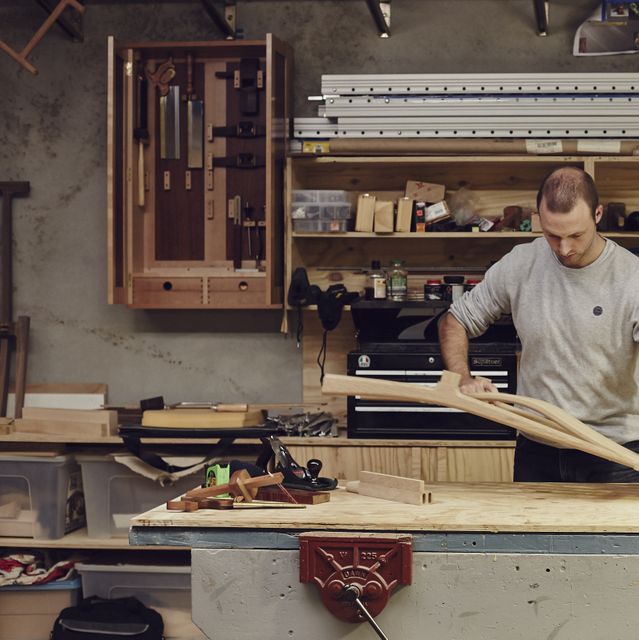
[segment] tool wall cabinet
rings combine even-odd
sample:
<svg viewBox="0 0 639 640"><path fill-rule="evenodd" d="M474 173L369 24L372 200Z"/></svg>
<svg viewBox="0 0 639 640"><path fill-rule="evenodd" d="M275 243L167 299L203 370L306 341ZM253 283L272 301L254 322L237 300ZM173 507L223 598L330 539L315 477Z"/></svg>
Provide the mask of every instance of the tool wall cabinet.
<svg viewBox="0 0 639 640"><path fill-rule="evenodd" d="M283 238L284 211L283 188L285 153L288 142L292 53L287 45L268 34L264 41L159 42L120 44L109 38L108 93L108 302L137 308L228 309L281 307L284 287Z"/></svg>
<svg viewBox="0 0 639 640"><path fill-rule="evenodd" d="M552 155L479 155L413 156L296 155L289 158L287 166L287 202L291 202L292 190L303 189L346 190L354 203L359 193L376 192L385 200L395 199L404 192L406 181L410 179L446 185L447 193L465 187L471 191L476 212L487 218L499 217L506 205L516 205L535 210L536 193L543 178L557 166L580 166L595 178L602 204L624 202L628 213L639 210L639 158L632 156ZM341 282L351 291L363 291L371 261L378 260L384 265L397 258L404 260L409 270L409 288L419 289L430 273L438 277L447 272L454 273L466 267L471 274L480 272L519 243L528 242L540 235L529 232L489 232L365 233L361 232L303 233L292 231L290 209L287 216L287 283L296 267L306 268L311 284L318 284L323 291L331 284ZM321 393L316 358L322 343L322 328L314 308L304 310L304 402L319 402L328 400ZM329 333L325 373L346 373L346 355L356 344L355 331L350 314L346 313L337 328ZM622 231L604 234L627 248L639 247L639 233ZM329 408L342 419L345 414L344 398L330 398Z"/></svg>

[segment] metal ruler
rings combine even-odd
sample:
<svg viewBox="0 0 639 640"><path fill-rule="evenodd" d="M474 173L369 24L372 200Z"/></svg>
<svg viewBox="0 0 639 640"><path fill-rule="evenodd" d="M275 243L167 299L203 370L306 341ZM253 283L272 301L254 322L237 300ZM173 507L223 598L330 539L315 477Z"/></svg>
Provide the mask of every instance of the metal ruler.
<svg viewBox="0 0 639 640"><path fill-rule="evenodd" d="M348 96L363 95L414 94L481 94L590 93L639 93L639 73L537 73L529 74L510 73L506 74L399 74L379 75L367 74L345 75L322 75L321 92L325 97L337 95Z"/></svg>

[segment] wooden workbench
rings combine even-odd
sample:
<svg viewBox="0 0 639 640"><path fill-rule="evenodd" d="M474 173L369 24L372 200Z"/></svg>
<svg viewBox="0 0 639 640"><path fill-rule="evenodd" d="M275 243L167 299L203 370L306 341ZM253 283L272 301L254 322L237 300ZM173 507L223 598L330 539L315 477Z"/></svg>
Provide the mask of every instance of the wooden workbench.
<svg viewBox="0 0 639 640"><path fill-rule="evenodd" d="M339 621L323 607L317 587L299 582L299 533L307 531L339 532L404 532L413 535L413 583L396 591L376 620L390 640L434 639L445 640L533 640L544 638L591 640L636 640L639 615L636 605L639 589L639 485L469 484L430 484L433 503L420 506L399 504L348 493L342 489L333 492L331 502L293 510L168 512L163 505L133 519L130 537L131 544L191 546L193 619L211 637L232 637L236 640L287 638L369 640L376 636L368 624L355 625Z"/></svg>

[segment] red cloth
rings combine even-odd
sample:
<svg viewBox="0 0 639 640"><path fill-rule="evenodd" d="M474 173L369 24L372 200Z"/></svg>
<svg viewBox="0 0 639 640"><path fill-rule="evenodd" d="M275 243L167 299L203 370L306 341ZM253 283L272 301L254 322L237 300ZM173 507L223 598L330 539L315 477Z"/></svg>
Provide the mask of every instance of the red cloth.
<svg viewBox="0 0 639 640"><path fill-rule="evenodd" d="M26 554L14 554L0 557L0 586L19 585L35 585L70 579L74 574L74 561L61 561L48 568L44 566L42 559L34 555Z"/></svg>

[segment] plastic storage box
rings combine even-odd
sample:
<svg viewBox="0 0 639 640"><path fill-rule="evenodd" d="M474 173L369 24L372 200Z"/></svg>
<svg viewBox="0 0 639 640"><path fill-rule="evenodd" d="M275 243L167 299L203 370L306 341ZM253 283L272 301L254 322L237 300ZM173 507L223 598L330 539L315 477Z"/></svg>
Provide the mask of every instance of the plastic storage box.
<svg viewBox="0 0 639 640"><path fill-rule="evenodd" d="M291 217L293 220L302 219L310 219L331 220L336 219L343 220L352 219L353 213L350 204L346 203L335 203L329 204L321 203L317 204L293 203L291 207Z"/></svg>
<svg viewBox="0 0 639 640"><path fill-rule="evenodd" d="M293 229L295 232L308 233L341 232L345 232L349 230L351 220L319 220L295 219L293 222Z"/></svg>
<svg viewBox="0 0 639 640"><path fill-rule="evenodd" d="M164 623L164 635L167 640L174 638L182 640L206 640L206 637L191 620L191 571L189 566L167 566L127 564L107 565L76 563L76 568L82 579L83 597L89 597L95 595L105 598L114 598L134 596L146 605L158 611L162 616Z"/></svg>
<svg viewBox="0 0 639 640"><path fill-rule="evenodd" d="M292 203L349 203L349 196L347 192L338 190L292 190Z"/></svg>
<svg viewBox="0 0 639 640"><path fill-rule="evenodd" d="M79 577L75 579L49 583L42 585L8 586L0 587L0 637L6 640L42 640L49 637L56 619L62 609L76 605L79 597L81 582Z"/></svg>
<svg viewBox="0 0 639 640"><path fill-rule="evenodd" d="M42 539L56 539L75 529L82 527L85 523L84 500L80 468L72 456L38 457L10 455L1 455L0 460L0 536L23 537Z"/></svg>
<svg viewBox="0 0 639 640"><path fill-rule="evenodd" d="M114 460L111 455L78 455L77 459L81 466L85 493L88 536L94 538L127 537L131 518L157 506L182 494L201 483L201 470L181 479L175 484L163 487L158 482L140 475Z"/></svg>

